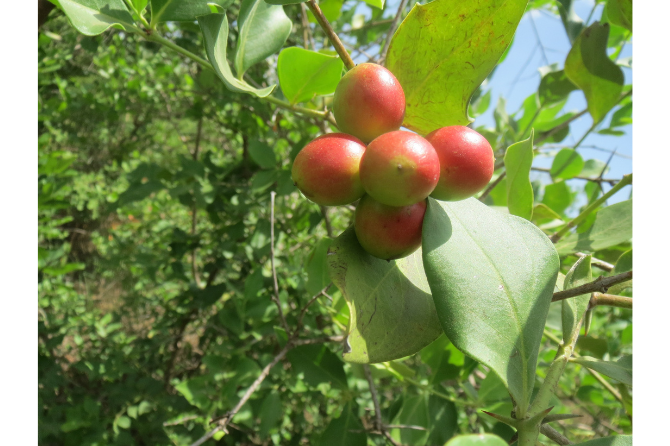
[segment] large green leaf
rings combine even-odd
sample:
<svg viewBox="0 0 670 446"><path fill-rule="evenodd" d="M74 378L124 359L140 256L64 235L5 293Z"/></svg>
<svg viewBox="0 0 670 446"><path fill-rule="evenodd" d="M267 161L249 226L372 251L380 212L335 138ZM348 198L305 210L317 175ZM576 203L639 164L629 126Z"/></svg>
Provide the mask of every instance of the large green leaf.
<svg viewBox="0 0 670 446"><path fill-rule="evenodd" d="M133 26L134 21L127 8L123 0L60 0L60 5L68 18L72 24L80 33L91 36L100 34L113 25L119 25L125 29L129 26Z"/></svg>
<svg viewBox="0 0 670 446"><path fill-rule="evenodd" d="M556 248L560 255L567 254L578 251L584 251L593 252L613 246L628 241L632 238L632 199L627 201L619 202L602 209L596 213L595 221L589 230L582 233L573 233L557 242Z"/></svg>
<svg viewBox="0 0 670 446"><path fill-rule="evenodd" d="M318 446L365 446L367 443L367 436L360 420L353 410L353 402L347 403L339 417L332 420L323 433L318 443Z"/></svg>
<svg viewBox="0 0 670 446"><path fill-rule="evenodd" d="M495 435L491 434L470 434L468 435L462 435L455 437L443 446L506 446L507 442Z"/></svg>
<svg viewBox="0 0 670 446"><path fill-rule="evenodd" d="M526 7L527 0L436 0L425 5L415 4L392 38L385 65L398 79L404 90L407 108L403 125L422 134L426 134L440 127L454 125L467 125L470 121L466 111L471 96L494 67L509 44Z"/></svg>
<svg viewBox="0 0 670 446"><path fill-rule="evenodd" d="M550 172L552 177L556 179L570 179L580 174L581 173L585 163L581 155L573 149L564 148L556 155L552 163L551 170Z"/></svg>
<svg viewBox="0 0 670 446"><path fill-rule="evenodd" d="M305 266L305 270L308 277L306 285L306 289L310 296L315 295L331 282L329 275L327 256L327 252L329 247L333 240L329 238L323 238L316 243L308 258Z"/></svg>
<svg viewBox="0 0 670 446"><path fill-rule="evenodd" d="M633 444L632 436L627 436L619 435L621 436L608 437L600 438L581 443L576 444L573 446L632 446Z"/></svg>
<svg viewBox="0 0 670 446"><path fill-rule="evenodd" d="M494 210L472 198L464 201L449 203L430 199L423 224L423 253L424 265L439 317L447 337L462 351L492 369L502 380L519 406L527 406L532 391L539 347L559 267L559 260L552 244L543 232L527 220Z"/></svg>
<svg viewBox="0 0 670 446"><path fill-rule="evenodd" d="M350 321L347 340L343 356L346 362L369 363L384 362L414 354L436 339L442 332L421 260L421 251L399 260L385 261L367 254L359 244L353 228L349 228L338 237L329 248L328 257L330 276L347 301L350 309Z"/></svg>
<svg viewBox="0 0 670 446"><path fill-rule="evenodd" d="M259 434L261 438L265 438L270 430L277 425L283 414L283 408L281 398L278 392L273 391L267 395L262 404L260 410L260 421Z"/></svg>
<svg viewBox="0 0 670 446"><path fill-rule="evenodd" d="M572 359L572 361L584 366L630 386L633 386L632 375L632 355L628 355L621 358L617 361L604 361L586 356Z"/></svg>
<svg viewBox="0 0 670 446"><path fill-rule="evenodd" d="M632 0L608 0L606 6L607 12L607 16L610 22L616 25L624 27L631 31L632 31L632 17L633 13Z"/></svg>
<svg viewBox="0 0 670 446"><path fill-rule="evenodd" d="M242 0L238 20L238 26L239 30L235 58L235 67L237 76L240 80L248 68L275 53L281 48L291 32L292 22L286 15L282 6L269 5L262 0Z"/></svg>
<svg viewBox="0 0 670 446"><path fill-rule="evenodd" d="M275 85L261 89L256 89L245 82L234 77L226 58L227 51L228 29L228 22L225 14L210 14L205 16L199 17L198 21L204 37L206 51L209 59L213 66L216 73L230 91L248 93L260 97L266 97L274 90Z"/></svg>
<svg viewBox="0 0 670 446"><path fill-rule="evenodd" d="M595 123L600 122L619 100L621 95L624 82L624 75L621 68L610 59L607 54L607 40L609 32L609 25L596 22L587 28L583 30L573 45L565 61L565 73L568 78L583 91L587 101L587 107Z"/></svg>
<svg viewBox="0 0 670 446"><path fill-rule="evenodd" d="M511 145L507 149L504 158L504 162L507 174L507 179L506 183L507 191L507 205L510 213L528 220L532 218L534 196L532 186L530 180L530 171L533 159L533 132L531 131L529 138Z"/></svg>
<svg viewBox="0 0 670 446"><path fill-rule="evenodd" d="M277 68L280 86L285 97L293 104L309 100L318 95L333 94L342 75L343 63L339 57L315 52L296 47L292 47L283 50L279 55Z"/></svg>
<svg viewBox="0 0 670 446"><path fill-rule="evenodd" d="M234 0L151 0L151 25L161 22L170 21L193 21L200 16L207 15L213 12L212 8L209 4L215 5L222 9L225 9L232 4Z"/></svg>
<svg viewBox="0 0 670 446"><path fill-rule="evenodd" d="M544 196L541 202L557 213L561 214L569 207L572 201L573 197L572 193L564 181L560 181L545 186Z"/></svg>
<svg viewBox="0 0 670 446"><path fill-rule="evenodd" d="M578 334L581 323L588 306L590 298L590 294L584 294L579 296L563 300L561 303L562 307L562 327L564 343L569 346ZM563 288L568 289L576 287L592 281L591 255L580 258L567 273L565 277Z"/></svg>

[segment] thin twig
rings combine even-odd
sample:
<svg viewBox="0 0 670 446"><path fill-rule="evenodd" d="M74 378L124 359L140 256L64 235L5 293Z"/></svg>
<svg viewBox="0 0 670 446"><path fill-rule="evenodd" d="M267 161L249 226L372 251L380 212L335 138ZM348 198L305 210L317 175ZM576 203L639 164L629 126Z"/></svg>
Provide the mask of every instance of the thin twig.
<svg viewBox="0 0 670 446"><path fill-rule="evenodd" d="M312 297L305 306L302 310L299 316L297 326L295 333L302 327L302 322L307 310L311 304L317 300L320 296L325 295L327 291L333 283L330 283L319 292Z"/></svg>
<svg viewBox="0 0 670 446"><path fill-rule="evenodd" d="M490 193L506 176L506 171L503 171L482 193L479 197L479 201L483 201Z"/></svg>
<svg viewBox="0 0 670 446"><path fill-rule="evenodd" d="M561 130L569 126L570 122L571 123L585 114L588 113L588 109L584 109L559 125L555 127L549 131L541 135L535 140L535 144L538 145L545 140L549 138Z"/></svg>
<svg viewBox="0 0 670 446"><path fill-rule="evenodd" d="M191 255L192 273L195 283L198 288L203 288L197 268L197 246L194 246ZM203 116L202 114L198 122L195 143L195 147L192 156L193 160L197 161L199 153L203 120ZM197 202L194 198L192 209L191 236L195 236L197 229Z"/></svg>
<svg viewBox="0 0 670 446"><path fill-rule="evenodd" d="M546 436L559 445L563 446L570 445L574 444L566 437L552 427L547 424L542 424L540 427L540 432Z"/></svg>
<svg viewBox="0 0 670 446"><path fill-rule="evenodd" d="M275 265L274 231L275 221L274 207L276 192L272 191L271 196L271 243L270 247L271 251L271 266L273 278L274 295L273 295L272 299L275 303L277 307L281 323L286 333L290 332L289 328L284 315L279 298L279 293L277 275Z"/></svg>
<svg viewBox="0 0 670 446"><path fill-rule="evenodd" d="M314 0L308 0L307 6L313 14L321 27L324 31L329 40L344 63L345 67L349 70L355 67L355 63L353 61L337 35L320 9Z"/></svg>
<svg viewBox="0 0 670 446"><path fill-rule="evenodd" d="M380 54L378 61L382 65L385 61L390 44L393 36L399 24L400 19L407 5L408 0L402 0L388 32L387 35L384 46Z"/></svg>
<svg viewBox="0 0 670 446"><path fill-rule="evenodd" d="M554 293L551 301L554 302L594 292L606 292L607 289L613 285L627 281L632 279L633 275L633 270L613 276L605 277L602 276L593 281L577 287Z"/></svg>
<svg viewBox="0 0 670 446"><path fill-rule="evenodd" d="M311 33L311 29L309 23L307 15L307 9L304 3L300 3L301 11L301 16L303 31L304 48L307 49L311 45L312 50L316 49L315 48L315 44Z"/></svg>
<svg viewBox="0 0 670 446"><path fill-rule="evenodd" d="M632 309L633 305L633 299L629 297L622 296L602 293L598 292L593 292L589 304L589 309L593 308L597 306L608 306L621 308Z"/></svg>
<svg viewBox="0 0 670 446"><path fill-rule="evenodd" d="M240 409L248 400L269 374L270 370L280 361L293 346L291 343L287 343L284 347L273 359L273 360L264 367L260 374L248 389L234 408L218 421L218 425L212 430L196 441L190 446L199 446L205 442L218 432L221 431L227 432L225 427L229 424Z"/></svg>
<svg viewBox="0 0 670 446"><path fill-rule="evenodd" d="M385 436L390 443L395 446L400 446L398 442L396 442L388 432L382 421L381 415L381 411L378 397L375 385L371 374L370 369L368 364L364 364L363 368L368 382L372 398L375 411L375 427L381 434Z"/></svg>
<svg viewBox="0 0 670 446"><path fill-rule="evenodd" d="M570 179L577 179L589 181L599 183L608 183L613 186L621 180L617 179L612 179L594 178L582 176L575 176ZM551 173L551 169L547 168L535 167L531 167L531 170L541 172L547 173Z"/></svg>

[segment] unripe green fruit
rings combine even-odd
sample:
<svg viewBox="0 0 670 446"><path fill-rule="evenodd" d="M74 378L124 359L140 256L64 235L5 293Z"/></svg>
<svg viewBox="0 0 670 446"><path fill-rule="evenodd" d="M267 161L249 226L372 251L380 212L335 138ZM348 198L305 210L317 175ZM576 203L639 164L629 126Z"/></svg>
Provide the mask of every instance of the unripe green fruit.
<svg viewBox="0 0 670 446"><path fill-rule="evenodd" d="M452 201L462 200L471 197L486 187L493 175L495 160L492 148L488 141L476 131L464 126L450 126L438 129L429 134L426 138L434 147L439 158L440 166L440 178L431 196L439 200Z"/></svg>
<svg viewBox="0 0 670 446"><path fill-rule="evenodd" d="M333 133L320 136L305 146L297 155L292 166L292 177L293 181L300 191L310 200L318 204L326 206L333 206L350 204L363 196L364 192L360 179L359 172L360 160L365 151L365 146L361 141L350 135L339 133Z"/></svg>
<svg viewBox="0 0 670 446"><path fill-rule="evenodd" d="M405 111L405 98L403 90L399 82L391 72L380 65L369 63L358 64L343 76L335 90L333 101L333 113L340 131L350 134L367 143L384 133L399 129L403 122Z"/></svg>
<svg viewBox="0 0 670 446"><path fill-rule="evenodd" d="M368 194L381 203L391 206L407 206L418 202L426 198L433 190L438 182L440 171L439 159L432 145L425 139L419 135L408 131L393 131L380 136L369 144L361 161L360 175L363 186Z"/></svg>
<svg viewBox="0 0 670 446"><path fill-rule="evenodd" d="M426 199L409 206L397 207L388 206L378 202L366 194L360 201L356 209L354 227L359 242L368 253L376 257L387 260L402 258L409 255L421 246L422 224L426 209Z"/></svg>

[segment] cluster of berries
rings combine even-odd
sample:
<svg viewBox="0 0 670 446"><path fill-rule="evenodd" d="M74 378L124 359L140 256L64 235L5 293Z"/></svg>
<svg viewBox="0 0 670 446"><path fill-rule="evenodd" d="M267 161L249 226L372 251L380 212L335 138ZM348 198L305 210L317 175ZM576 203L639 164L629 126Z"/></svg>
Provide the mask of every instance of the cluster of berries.
<svg viewBox="0 0 670 446"><path fill-rule="evenodd" d="M484 188L490 181L494 168L493 150L487 140L477 132L465 126L451 126L438 129L424 137L409 131L400 130L405 114L405 97L402 87L392 73L380 65L365 63L357 66L344 75L334 93L333 113L341 133L326 134L316 138L299 152L292 167L292 179L299 189L309 200L324 206L346 205L359 200L354 221L355 232L362 247L373 256L387 260L401 258L414 252L421 244L421 229L429 195L438 200L456 201L470 197Z"/></svg>

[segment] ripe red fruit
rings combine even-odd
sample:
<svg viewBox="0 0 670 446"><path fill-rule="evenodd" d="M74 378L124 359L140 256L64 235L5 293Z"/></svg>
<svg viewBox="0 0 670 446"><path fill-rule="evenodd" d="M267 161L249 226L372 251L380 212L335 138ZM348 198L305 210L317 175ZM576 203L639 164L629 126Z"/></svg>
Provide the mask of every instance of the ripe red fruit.
<svg viewBox="0 0 670 446"><path fill-rule="evenodd" d="M468 198L485 188L493 175L495 159L491 145L481 134L465 126L450 126L438 129L429 134L426 138L434 147L439 158L440 166L440 178L431 196L439 200L456 201Z"/></svg>
<svg viewBox="0 0 670 446"><path fill-rule="evenodd" d="M388 206L378 202L366 194L360 201L356 209L354 227L359 242L368 253L376 257L387 260L401 258L409 255L421 246L422 223L426 209L426 199L409 206L397 207Z"/></svg>
<svg viewBox="0 0 670 446"><path fill-rule="evenodd" d="M344 75L336 88L333 100L333 112L339 129L343 132L353 135L367 143L383 133L399 129L403 121L405 112L405 98L403 90L399 82L391 72L380 65L369 63L364 63L356 66Z"/></svg>
<svg viewBox="0 0 670 446"><path fill-rule="evenodd" d="M391 206L407 206L418 202L426 198L433 190L438 182L440 171L439 159L435 150L427 140L417 134L406 131L393 131L380 136L370 143L361 161L360 172L360 177L366 192L379 202Z"/></svg>
<svg viewBox="0 0 670 446"><path fill-rule="evenodd" d="M350 204L363 196L364 192L360 179L359 172L360 160L365 151L365 146L361 141L350 135L339 133L333 133L320 136L305 146L297 155L292 166L292 179L300 191L310 200L320 205L331 206Z"/></svg>

